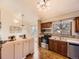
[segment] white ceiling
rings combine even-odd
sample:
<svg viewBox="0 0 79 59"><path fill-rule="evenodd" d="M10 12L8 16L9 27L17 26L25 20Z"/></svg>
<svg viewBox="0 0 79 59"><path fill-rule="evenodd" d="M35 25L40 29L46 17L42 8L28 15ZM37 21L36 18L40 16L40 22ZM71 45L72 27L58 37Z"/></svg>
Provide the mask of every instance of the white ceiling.
<svg viewBox="0 0 79 59"><path fill-rule="evenodd" d="M41 18L49 18L57 16L71 12L78 10L79 10L79 0L48 0L50 1L49 4L48 8L41 10L37 9L39 10L38 13Z"/></svg>
<svg viewBox="0 0 79 59"><path fill-rule="evenodd" d="M0 7L4 8L12 12L13 14L14 12L14 16L15 14L17 18L19 14L24 14L24 20L28 23L29 22L33 22L35 18L36 19L37 19L36 16L37 18L36 7L35 2L32 0L0 0Z"/></svg>
<svg viewBox="0 0 79 59"><path fill-rule="evenodd" d="M11 10L12 11L16 13L14 14L17 14L22 13L26 15L24 16L28 18L27 21L33 21L28 19L30 19L30 16L33 16L31 18L33 19L35 16L39 16L41 18L49 18L61 15L67 13L74 11L79 10L79 0L49 0L50 2L48 3L50 3L47 9L41 10L40 11L37 7L36 9L37 5L36 7L37 0L0 0L0 5L6 8ZM39 15L37 15L37 14L38 14ZM26 18L25 19L26 21Z"/></svg>

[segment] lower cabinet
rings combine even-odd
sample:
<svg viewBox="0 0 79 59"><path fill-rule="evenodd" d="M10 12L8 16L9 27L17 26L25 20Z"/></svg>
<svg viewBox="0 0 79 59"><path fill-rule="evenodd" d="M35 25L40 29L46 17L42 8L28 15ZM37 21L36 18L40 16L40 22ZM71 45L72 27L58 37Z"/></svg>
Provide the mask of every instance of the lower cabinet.
<svg viewBox="0 0 79 59"><path fill-rule="evenodd" d="M22 59L23 57L23 49L22 51L23 47L23 43L21 42L16 42L15 45L15 50L14 48L15 52L14 56L15 54L15 59Z"/></svg>
<svg viewBox="0 0 79 59"><path fill-rule="evenodd" d="M16 41L4 43L2 46L1 51L1 55L0 59L24 59L28 54L33 53L33 40L32 39L28 39L26 40Z"/></svg>
<svg viewBox="0 0 79 59"><path fill-rule="evenodd" d="M55 40L49 40L49 50L56 52L62 55L67 57L67 42Z"/></svg>
<svg viewBox="0 0 79 59"><path fill-rule="evenodd" d="M29 44L30 40L27 40L25 41L24 41L23 45L24 43L23 47L24 47L23 51L23 55L24 57L30 53L30 42Z"/></svg>
<svg viewBox="0 0 79 59"><path fill-rule="evenodd" d="M30 40L30 50L31 54L34 53L34 42L33 44L34 40L32 40L34 39Z"/></svg>
<svg viewBox="0 0 79 59"><path fill-rule="evenodd" d="M14 59L14 46L12 42L8 43L6 43L2 45L1 52L1 59Z"/></svg>

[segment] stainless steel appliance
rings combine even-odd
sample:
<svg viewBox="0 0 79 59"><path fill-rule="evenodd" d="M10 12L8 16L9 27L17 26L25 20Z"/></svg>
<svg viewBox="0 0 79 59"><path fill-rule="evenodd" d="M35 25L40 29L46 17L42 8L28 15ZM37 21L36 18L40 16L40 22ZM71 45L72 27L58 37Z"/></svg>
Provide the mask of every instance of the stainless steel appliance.
<svg viewBox="0 0 79 59"><path fill-rule="evenodd" d="M72 59L79 59L79 44L69 43L68 48L68 56Z"/></svg>
<svg viewBox="0 0 79 59"><path fill-rule="evenodd" d="M41 38L41 47L46 48L48 49L49 37L50 37L52 36L47 34L42 37Z"/></svg>

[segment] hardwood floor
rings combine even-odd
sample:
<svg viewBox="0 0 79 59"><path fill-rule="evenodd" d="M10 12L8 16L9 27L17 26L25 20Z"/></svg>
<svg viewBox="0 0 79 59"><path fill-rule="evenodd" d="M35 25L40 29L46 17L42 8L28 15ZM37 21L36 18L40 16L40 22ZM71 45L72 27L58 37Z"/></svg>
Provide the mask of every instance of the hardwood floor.
<svg viewBox="0 0 79 59"><path fill-rule="evenodd" d="M39 59L69 59L61 55L54 52L52 52L43 48L40 48L39 51ZM35 56L33 55L29 55L29 57L28 55L26 59L34 59Z"/></svg>
<svg viewBox="0 0 79 59"><path fill-rule="evenodd" d="M68 58L67 58L61 55L56 53L43 48L38 48L38 39L36 39L38 38L34 39L34 54L32 55L27 56L27 58L25 59L70 59Z"/></svg>
<svg viewBox="0 0 79 59"><path fill-rule="evenodd" d="M33 55L28 55L26 59L33 59Z"/></svg>

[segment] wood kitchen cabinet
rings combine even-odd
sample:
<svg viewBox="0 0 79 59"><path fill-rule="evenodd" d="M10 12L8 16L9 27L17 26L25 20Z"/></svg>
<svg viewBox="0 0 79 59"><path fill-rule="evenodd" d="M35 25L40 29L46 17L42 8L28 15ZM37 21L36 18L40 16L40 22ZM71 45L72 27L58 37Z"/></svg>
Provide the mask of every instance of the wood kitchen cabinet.
<svg viewBox="0 0 79 59"><path fill-rule="evenodd" d="M41 29L46 28L50 28L52 26L52 22L47 22L45 23L41 23Z"/></svg>
<svg viewBox="0 0 79 59"><path fill-rule="evenodd" d="M52 51L54 50L53 47L54 49L54 44L53 46L54 40L49 40L48 49Z"/></svg>
<svg viewBox="0 0 79 59"><path fill-rule="evenodd" d="M67 42L59 41L58 42L58 53L59 53L64 56L67 56Z"/></svg>
<svg viewBox="0 0 79 59"><path fill-rule="evenodd" d="M42 32L49 34L53 33L52 32L52 22L44 22L46 23L41 23L40 25L41 33L44 33Z"/></svg>
<svg viewBox="0 0 79 59"><path fill-rule="evenodd" d="M56 40L49 40L49 50L56 52L64 56L67 56L67 42L60 41Z"/></svg>
<svg viewBox="0 0 79 59"><path fill-rule="evenodd" d="M57 52L57 40L56 42L53 40L49 40L49 50Z"/></svg>
<svg viewBox="0 0 79 59"><path fill-rule="evenodd" d="M75 32L79 32L79 17L76 17L75 20Z"/></svg>

